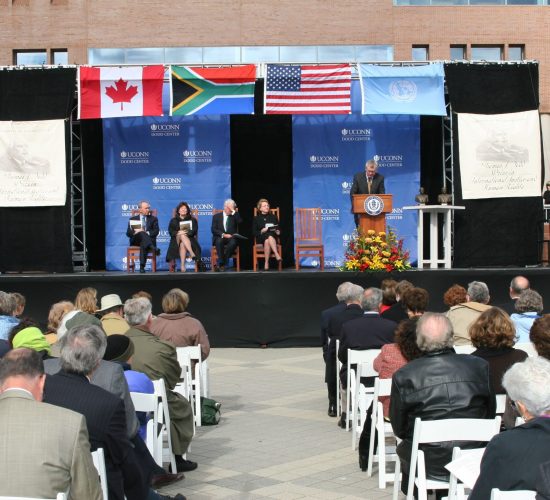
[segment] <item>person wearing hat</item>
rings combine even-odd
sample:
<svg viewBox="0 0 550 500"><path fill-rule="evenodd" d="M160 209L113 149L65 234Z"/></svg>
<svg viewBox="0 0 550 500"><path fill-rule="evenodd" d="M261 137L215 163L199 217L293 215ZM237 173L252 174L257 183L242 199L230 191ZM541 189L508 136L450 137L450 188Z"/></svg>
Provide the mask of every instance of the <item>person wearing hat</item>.
<svg viewBox="0 0 550 500"><path fill-rule="evenodd" d="M51 353L51 346L40 329L35 321L27 317L12 329L9 335L9 342L13 349L20 348L26 348L31 349L39 353L43 359L49 358Z"/></svg>
<svg viewBox="0 0 550 500"><path fill-rule="evenodd" d="M125 334L130 329L130 325L126 321L123 316L123 304L118 294L110 294L102 297L101 299L100 308L95 312L101 314L101 324L107 336L118 334Z"/></svg>

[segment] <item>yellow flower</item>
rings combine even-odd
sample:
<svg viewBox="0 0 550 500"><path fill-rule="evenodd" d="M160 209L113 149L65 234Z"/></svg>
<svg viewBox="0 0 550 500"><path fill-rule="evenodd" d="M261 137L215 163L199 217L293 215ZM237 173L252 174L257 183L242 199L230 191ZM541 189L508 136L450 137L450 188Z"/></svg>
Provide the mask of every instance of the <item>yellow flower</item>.
<svg viewBox="0 0 550 500"><path fill-rule="evenodd" d="M376 231L371 229L367 231L367 234L372 235L376 234Z"/></svg>
<svg viewBox="0 0 550 500"><path fill-rule="evenodd" d="M365 240L367 244L369 244L373 243L373 239L371 238L366 238L366 240ZM369 231L370 233L370 230Z"/></svg>
<svg viewBox="0 0 550 500"><path fill-rule="evenodd" d="M377 234L381 237L385 237L386 235L386 233L382 231Z"/></svg>

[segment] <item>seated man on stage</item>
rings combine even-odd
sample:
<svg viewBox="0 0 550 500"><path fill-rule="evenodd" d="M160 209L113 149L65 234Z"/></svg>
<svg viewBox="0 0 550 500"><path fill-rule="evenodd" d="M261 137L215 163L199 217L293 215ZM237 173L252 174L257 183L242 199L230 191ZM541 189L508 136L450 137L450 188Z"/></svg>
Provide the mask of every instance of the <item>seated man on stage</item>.
<svg viewBox="0 0 550 500"><path fill-rule="evenodd" d="M353 195L358 194L385 194L384 178L381 174L377 173L378 165L374 159L369 159L365 165L365 171L357 173L354 176L352 186L350 190L350 196L353 203ZM358 215L356 213L354 216L356 227L359 223Z"/></svg>
<svg viewBox="0 0 550 500"><path fill-rule="evenodd" d="M151 209L150 204L146 201L140 201L138 207L139 214L130 218L126 234L130 241L130 245L140 247L140 273L144 273L148 251L154 252L157 256L160 255L160 251L156 246L156 238L159 233L158 219L151 214Z"/></svg>
<svg viewBox="0 0 550 500"><path fill-rule="evenodd" d="M238 225L242 222L242 218L236 210L237 207L235 201L231 199L227 199L224 203L224 207L222 212L213 215L211 228L212 234L212 243L216 248L219 263L215 266L214 271L224 271L228 261L236 250L238 243L237 238L233 236L238 232Z"/></svg>

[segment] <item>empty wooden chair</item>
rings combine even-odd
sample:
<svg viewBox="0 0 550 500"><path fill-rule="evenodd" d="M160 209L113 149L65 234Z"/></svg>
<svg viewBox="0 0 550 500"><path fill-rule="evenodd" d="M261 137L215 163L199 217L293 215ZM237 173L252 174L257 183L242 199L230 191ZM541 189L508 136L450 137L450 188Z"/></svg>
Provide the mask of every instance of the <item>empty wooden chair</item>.
<svg viewBox="0 0 550 500"><path fill-rule="evenodd" d="M324 246L322 240L322 217L321 208L296 208L295 230L296 234L295 243L295 248L296 270L300 269L301 265L301 259L310 257L319 259L320 265L320 269L324 271Z"/></svg>

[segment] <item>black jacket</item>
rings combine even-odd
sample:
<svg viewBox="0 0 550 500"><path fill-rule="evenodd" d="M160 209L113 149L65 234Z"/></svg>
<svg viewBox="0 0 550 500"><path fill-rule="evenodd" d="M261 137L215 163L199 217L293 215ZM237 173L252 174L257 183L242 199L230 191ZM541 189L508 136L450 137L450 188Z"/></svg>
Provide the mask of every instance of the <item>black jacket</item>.
<svg viewBox="0 0 550 500"><path fill-rule="evenodd" d="M540 473L539 466L550 458L550 418L538 417L522 425L501 433L493 438L488 445L483 456L478 479L468 499L473 500L485 500L491 497L491 488L498 488L502 490L535 490L538 477Z"/></svg>
<svg viewBox="0 0 550 500"><path fill-rule="evenodd" d="M159 226L157 217L148 214L145 218L145 229L146 233L150 236L152 240L154 245L156 246L156 238L159 233ZM128 223L126 235L130 240L130 244L132 244L132 239L136 233L131 227L129 221ZM140 220L141 215L138 215L130 217L130 221Z"/></svg>
<svg viewBox="0 0 550 500"><path fill-rule="evenodd" d="M243 221L238 211L233 214L234 215L229 215L227 221L227 230L225 230L223 223L223 212L213 214L211 227L212 237L212 244L215 244L217 238L221 238L223 233L229 234L233 234L238 233L238 225Z"/></svg>
<svg viewBox="0 0 550 500"><path fill-rule="evenodd" d="M403 470L408 472L414 430L415 418L426 420L433 420L457 418L494 418L496 410L495 396L490 383L489 366L485 360L470 355L456 354L451 348L426 354L420 358L411 361L393 375L390 405L390 420L395 434L403 440L398 446L397 452L403 464ZM421 446L425 454L427 476L436 479L448 479L448 472L444 467L451 459L453 445L468 448L474 448L484 446L476 442L458 444L450 442L425 445Z"/></svg>

